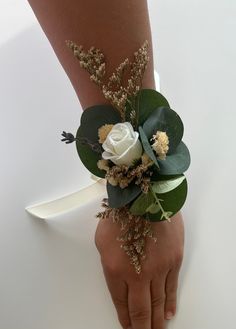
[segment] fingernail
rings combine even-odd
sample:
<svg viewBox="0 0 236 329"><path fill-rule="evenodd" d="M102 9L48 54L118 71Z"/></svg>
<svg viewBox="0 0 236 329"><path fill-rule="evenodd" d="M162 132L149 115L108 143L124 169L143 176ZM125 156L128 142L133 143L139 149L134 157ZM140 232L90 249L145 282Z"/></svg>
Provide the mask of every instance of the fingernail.
<svg viewBox="0 0 236 329"><path fill-rule="evenodd" d="M169 312L166 313L166 319L171 320L169 319L173 318L174 314L173 313L169 311Z"/></svg>

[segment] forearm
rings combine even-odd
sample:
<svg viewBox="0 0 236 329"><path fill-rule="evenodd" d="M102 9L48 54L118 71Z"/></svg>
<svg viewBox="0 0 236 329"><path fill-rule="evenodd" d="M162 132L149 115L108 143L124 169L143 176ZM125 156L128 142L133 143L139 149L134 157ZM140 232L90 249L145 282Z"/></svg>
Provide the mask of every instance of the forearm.
<svg viewBox="0 0 236 329"><path fill-rule="evenodd" d="M147 39L149 43L149 61L142 82L142 88L150 88L155 89L153 61L151 32L147 4L147 0L115 0L111 1L105 0L70 0L66 1L58 0L28 0L34 12L54 51L70 80L80 101L81 105L83 109L96 104L101 104L110 103L105 98L98 86L90 81L88 73L84 69L79 66L79 63L65 44L65 40L71 40L80 45L86 50L93 46L100 49L106 57L106 76L110 76L117 66L126 58L133 59L133 54Z"/></svg>

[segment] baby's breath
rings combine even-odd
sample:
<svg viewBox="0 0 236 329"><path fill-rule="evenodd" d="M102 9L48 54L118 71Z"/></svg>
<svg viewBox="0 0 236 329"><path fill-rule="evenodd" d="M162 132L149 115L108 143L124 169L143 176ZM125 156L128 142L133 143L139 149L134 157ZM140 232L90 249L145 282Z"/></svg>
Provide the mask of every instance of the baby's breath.
<svg viewBox="0 0 236 329"><path fill-rule="evenodd" d="M124 164L120 165L115 165L109 166L109 162L100 162L104 160L99 160L97 164L99 168L106 171L105 178L110 184L114 186L118 186L123 189L127 187L132 182L140 186L141 190L145 193L149 192L150 182L150 177L152 174L150 168L153 164L153 161L148 157L146 153L144 153L141 158L142 162L134 166L129 166Z"/></svg>
<svg viewBox="0 0 236 329"><path fill-rule="evenodd" d="M167 152L168 152L169 148L169 139L167 134L163 131L157 131L153 136L151 139L151 142L153 139L154 143L151 146L161 160L165 160Z"/></svg>
<svg viewBox="0 0 236 329"><path fill-rule="evenodd" d="M126 252L130 259L130 263L135 267L136 274L140 274L142 269L142 260L146 258L145 248L146 242L146 238L148 237L153 239L156 244L158 238L154 234L153 229L149 220L147 220L141 216L134 215L130 213L128 205L120 208L110 208L108 204L108 199L104 198L102 201L102 206L104 209L104 211L97 213L96 217L100 219L109 218L114 222L120 224L121 228L121 233L119 237L117 237L117 241L121 241L123 243L119 246Z"/></svg>
<svg viewBox="0 0 236 329"><path fill-rule="evenodd" d="M66 39L66 45L72 50L74 55L79 61L81 67L87 70L90 75L90 80L97 84L101 89L105 98L109 100L114 107L118 109L121 115L122 121L125 121L125 105L129 96L135 96L142 87L142 79L149 59L148 54L148 41L146 40L140 48L134 54L134 61L132 62L127 58L118 66L108 79L108 83L105 83L106 68L105 57L101 50L93 46L86 52L84 50L82 45L77 45L72 41ZM129 68L130 76L126 84L124 82L124 74Z"/></svg>

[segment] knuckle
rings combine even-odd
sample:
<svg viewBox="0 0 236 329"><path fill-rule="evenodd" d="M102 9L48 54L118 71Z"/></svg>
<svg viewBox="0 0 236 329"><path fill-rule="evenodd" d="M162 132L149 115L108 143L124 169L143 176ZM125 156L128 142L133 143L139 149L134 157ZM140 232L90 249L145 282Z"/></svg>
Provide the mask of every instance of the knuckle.
<svg viewBox="0 0 236 329"><path fill-rule="evenodd" d="M167 296L166 300L166 303L172 304L176 304L176 297L174 293L173 295L169 296L171 295Z"/></svg>
<svg viewBox="0 0 236 329"><path fill-rule="evenodd" d="M128 308L128 301L126 300L115 297L113 299L113 304L114 302L115 306L119 308L122 307Z"/></svg>
<svg viewBox="0 0 236 329"><path fill-rule="evenodd" d="M162 296L156 297L152 298L152 299L151 303L152 307L159 308L157 307L162 307L164 305L165 301L165 297L164 295Z"/></svg>
<svg viewBox="0 0 236 329"><path fill-rule="evenodd" d="M118 314L118 319L123 329L126 329L131 327L130 321L129 318L125 319L121 318Z"/></svg>
<svg viewBox="0 0 236 329"><path fill-rule="evenodd" d="M117 277L119 275L120 271L119 264L113 260L110 259L106 261L103 261L103 265L104 269L110 276L114 276Z"/></svg>
<svg viewBox="0 0 236 329"><path fill-rule="evenodd" d="M123 329L125 329L130 328L130 323L129 319L125 320L121 319L118 317L120 323Z"/></svg>
<svg viewBox="0 0 236 329"><path fill-rule="evenodd" d="M137 280L139 279L141 281L151 280L152 276L156 269L156 264L149 264L145 263L142 268L142 275L137 278Z"/></svg>
<svg viewBox="0 0 236 329"><path fill-rule="evenodd" d="M142 321L146 320L150 318L151 314L150 310L148 309L142 308L144 309L138 309L130 310L130 318L133 320Z"/></svg>

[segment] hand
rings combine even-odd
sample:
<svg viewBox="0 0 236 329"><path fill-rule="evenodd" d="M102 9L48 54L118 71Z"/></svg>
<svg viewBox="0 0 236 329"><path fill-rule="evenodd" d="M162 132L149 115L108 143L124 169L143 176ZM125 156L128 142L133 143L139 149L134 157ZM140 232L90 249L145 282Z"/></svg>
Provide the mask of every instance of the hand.
<svg viewBox="0 0 236 329"><path fill-rule="evenodd" d="M120 235L120 227L118 223L113 223L110 218L100 219L95 234L95 243L100 255L106 282L116 309L121 326L125 329L165 329L165 319L171 319L169 313L176 314L176 297L179 271L182 263L184 244L184 226L181 212L179 212L171 218L171 222L167 221L152 223L154 234L157 238L156 244L150 237L146 241L146 257L142 262L142 271L139 275L135 271L134 266L130 264L130 260L128 256L120 246L121 242L116 240L116 237Z"/></svg>

